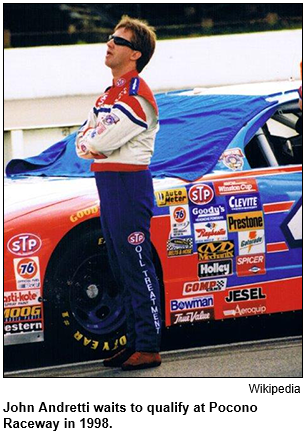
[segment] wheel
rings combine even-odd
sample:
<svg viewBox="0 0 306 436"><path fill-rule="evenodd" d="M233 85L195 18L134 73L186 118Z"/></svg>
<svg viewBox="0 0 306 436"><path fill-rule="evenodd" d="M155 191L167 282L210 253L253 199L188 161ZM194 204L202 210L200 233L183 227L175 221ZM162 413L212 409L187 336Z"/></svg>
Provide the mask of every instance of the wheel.
<svg viewBox="0 0 306 436"><path fill-rule="evenodd" d="M107 256L106 245L100 230L97 226L86 226L81 233L72 233L58 248L52 257L46 273L44 284L45 336L46 346L60 357L66 357L72 360L83 358L100 358L109 356L126 344L124 310L118 288L111 272Z"/></svg>

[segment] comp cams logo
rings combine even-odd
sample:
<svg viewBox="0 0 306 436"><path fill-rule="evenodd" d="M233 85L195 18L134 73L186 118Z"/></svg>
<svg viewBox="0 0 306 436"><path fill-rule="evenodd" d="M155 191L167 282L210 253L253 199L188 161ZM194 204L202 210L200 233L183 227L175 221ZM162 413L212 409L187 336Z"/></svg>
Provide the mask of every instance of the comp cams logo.
<svg viewBox="0 0 306 436"><path fill-rule="evenodd" d="M227 281L226 277L225 279L211 280L202 281L190 282L185 283L183 289L183 295L189 295L201 294L209 292L222 291L226 289Z"/></svg>

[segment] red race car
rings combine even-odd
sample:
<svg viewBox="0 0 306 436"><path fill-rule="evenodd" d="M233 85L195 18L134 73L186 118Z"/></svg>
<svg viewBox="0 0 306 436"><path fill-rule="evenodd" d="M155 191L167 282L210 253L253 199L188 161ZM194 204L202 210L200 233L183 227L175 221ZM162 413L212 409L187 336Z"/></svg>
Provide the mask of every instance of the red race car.
<svg viewBox="0 0 306 436"><path fill-rule="evenodd" d="M249 99L246 106L249 116L233 127L230 123L236 111L238 90L197 90L167 95L174 103L176 115L165 113L161 102L161 135L164 131L168 142L183 147L173 153L180 162L157 152L159 160L152 165L156 205L151 230L155 263L162 291L164 325L169 328L174 325L195 325L209 321L302 310L301 202L302 182L301 150L302 146L301 117L297 89L267 93L243 86L239 93ZM46 346L63 354L88 355L103 357L126 344L125 319L119 290L110 271L105 244L99 221L100 208L94 179L90 177L58 177L58 172L52 177L38 177L34 166L33 176L26 172L26 177L10 173L5 183L5 236L4 343L8 346L45 341ZM217 145L223 113L228 113L232 135L225 134ZM184 134L198 144L192 153L186 145ZM200 121L199 131L188 130L189 123L196 118ZM265 105L253 109L254 96L259 94ZM167 127L173 124L178 136L170 136ZM214 103L219 110L211 110ZM181 109L185 100L188 106ZM215 130L206 133L207 127Z"/></svg>

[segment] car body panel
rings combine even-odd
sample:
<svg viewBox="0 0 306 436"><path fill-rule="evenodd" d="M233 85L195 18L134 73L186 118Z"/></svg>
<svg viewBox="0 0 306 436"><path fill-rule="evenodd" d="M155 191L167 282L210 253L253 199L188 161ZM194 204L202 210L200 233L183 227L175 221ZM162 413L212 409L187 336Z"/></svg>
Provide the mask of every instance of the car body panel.
<svg viewBox="0 0 306 436"><path fill-rule="evenodd" d="M163 278L165 323L167 327L216 320L298 310L302 309L301 198L302 165L294 165L260 168L251 168L245 154L244 146L245 138L255 122L266 115L262 114L241 130L223 154L212 172L191 183L177 178L154 179L155 203L151 229L152 242L160 260ZM7 180L5 236L5 276L4 299L5 345L40 341L44 340L44 303L43 284L47 267L56 248L69 232L89 220L98 219L100 214L99 202L94 179L54 179L35 177L16 180ZM292 97L287 95L282 101L291 101Z"/></svg>

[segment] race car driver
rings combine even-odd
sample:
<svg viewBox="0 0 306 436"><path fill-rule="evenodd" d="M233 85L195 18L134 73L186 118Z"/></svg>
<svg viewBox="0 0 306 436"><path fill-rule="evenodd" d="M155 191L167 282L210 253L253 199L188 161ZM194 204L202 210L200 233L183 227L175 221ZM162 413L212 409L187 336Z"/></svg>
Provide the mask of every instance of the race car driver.
<svg viewBox="0 0 306 436"><path fill-rule="evenodd" d="M110 367L121 367L124 371L158 366L162 363L159 352L161 331L160 290L153 262L150 238L150 223L153 205L153 190L151 174L148 168L153 153L155 137L158 130L158 109L153 95L147 84L138 75L150 60L154 52L156 38L154 30L144 22L124 16L116 27L107 44L105 63L112 71L113 83L98 99L89 114L87 122L81 127L76 139L76 150L79 158L94 159L91 168L94 172L101 205L101 224L108 251L109 258L113 274L122 292L127 322L127 347L104 361L104 365Z"/></svg>

